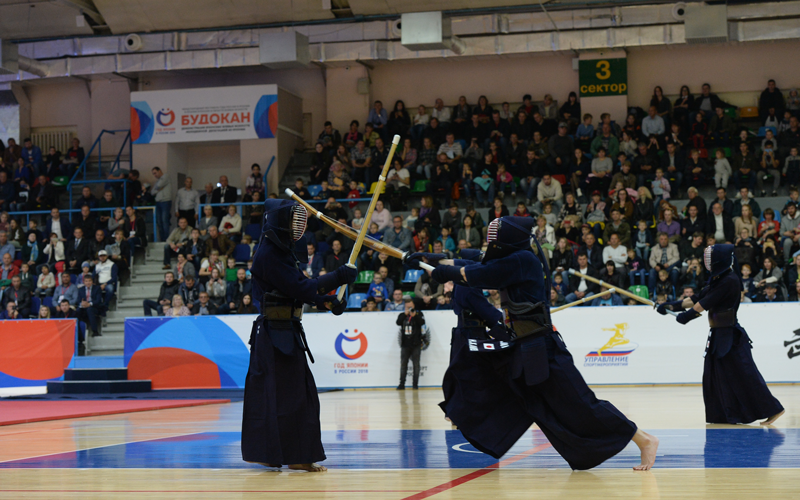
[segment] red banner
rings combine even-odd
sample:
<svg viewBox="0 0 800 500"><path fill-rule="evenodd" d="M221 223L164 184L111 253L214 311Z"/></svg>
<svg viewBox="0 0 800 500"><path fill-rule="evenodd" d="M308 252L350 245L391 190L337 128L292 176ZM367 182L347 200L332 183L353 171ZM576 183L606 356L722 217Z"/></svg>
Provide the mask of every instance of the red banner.
<svg viewBox="0 0 800 500"><path fill-rule="evenodd" d="M0 379L4 379L1 375L29 381L43 381L62 377L74 354L76 321L71 319L54 320L16 320L0 321Z"/></svg>

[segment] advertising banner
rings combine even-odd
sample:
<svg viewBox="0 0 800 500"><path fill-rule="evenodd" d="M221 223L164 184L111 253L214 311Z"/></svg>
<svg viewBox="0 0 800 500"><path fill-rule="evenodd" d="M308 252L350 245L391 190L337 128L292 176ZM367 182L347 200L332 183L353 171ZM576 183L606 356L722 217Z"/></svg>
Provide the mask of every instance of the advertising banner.
<svg viewBox="0 0 800 500"><path fill-rule="evenodd" d="M131 137L134 144L173 143L204 141L257 139L276 138L278 121L277 85L272 85L188 89L136 92L131 92Z"/></svg>
<svg viewBox="0 0 800 500"><path fill-rule="evenodd" d="M69 367L74 355L76 320L72 319L48 320L4 320L0 322L0 388L13 387L45 386L48 380L57 380L63 377L65 368Z"/></svg>
<svg viewBox="0 0 800 500"><path fill-rule="evenodd" d="M704 351L709 331L705 316L682 327L672 316L660 316L649 307L576 307L554 315L554 322L574 358L575 365L590 384L670 384L701 383ZM249 361L248 343L254 316L219 316L176 318L133 318L126 320L125 358L131 378L153 379L153 388L194 387L243 387ZM397 386L400 380L400 351L398 341L397 313L371 313L325 314L306 314L303 321L309 345L316 362L310 366L319 387L356 388ZM782 304L748 304L740 308L739 317L753 341L753 357L767 382L800 382L800 303ZM431 345L422 352L420 386L439 386L448 365L451 330L457 322L452 311L429 311L424 314L431 336ZM410 364L405 385L412 385Z"/></svg>

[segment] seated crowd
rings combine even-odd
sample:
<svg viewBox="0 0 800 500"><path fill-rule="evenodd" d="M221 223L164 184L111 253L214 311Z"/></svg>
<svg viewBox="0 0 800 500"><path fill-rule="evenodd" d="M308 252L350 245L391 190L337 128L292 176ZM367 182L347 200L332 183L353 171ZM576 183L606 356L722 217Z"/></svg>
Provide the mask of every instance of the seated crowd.
<svg viewBox="0 0 800 500"><path fill-rule="evenodd" d="M685 85L673 103L656 86L647 110L631 108L624 124L616 124L605 112L596 126L591 115L582 113L574 91L560 108L548 94L540 104L527 95L515 112L508 102L494 109L484 95L471 107L463 95L452 108L438 98L432 110L421 104L412 116L399 100L389 112L376 100L362 132L359 120L353 120L344 136L327 121L316 145L308 189L299 178L296 192L306 199L327 200L322 212L359 230L364 219L356 203L335 201L366 196L387 157L392 135L402 137L387 177L386 187L369 229L370 236L406 251L443 251L457 256L461 248L478 248L484 243L486 225L498 216L515 215L537 218L537 235L551 261L553 273L553 306L595 294L597 287L568 273L571 268L613 283L660 302L698 291L707 279L701 256L707 244L734 243L746 301L796 301L800 292L800 204L797 187L800 182L800 100L795 91L786 98L771 80L760 97L758 125L753 131L735 120L735 108L721 100L706 83L696 96ZM363 305L365 311L401 306L403 292L396 296L394 284L404 279L406 270L399 262L365 251L359 258L359 271L374 271ZM329 272L347 261L351 242L323 226L307 238L311 272ZM406 291L422 310L448 307L452 284L433 284L424 273L413 290ZM779 210L761 209L754 195L777 197L783 188L790 196ZM408 210L411 193L422 194L419 208L412 206L409 218L392 217L384 202L393 212ZM595 305L621 303L620 297L594 300ZM716 198L704 199L699 192L716 189ZM486 222L476 209L489 206ZM671 200L686 200L680 211Z"/></svg>

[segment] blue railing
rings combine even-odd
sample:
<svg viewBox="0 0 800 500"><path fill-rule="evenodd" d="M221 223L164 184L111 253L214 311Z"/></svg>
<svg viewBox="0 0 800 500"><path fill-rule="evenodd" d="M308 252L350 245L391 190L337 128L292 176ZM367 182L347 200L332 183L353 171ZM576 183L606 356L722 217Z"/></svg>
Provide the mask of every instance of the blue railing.
<svg viewBox="0 0 800 500"><path fill-rule="evenodd" d="M97 161L98 163L98 179L102 179L102 138L104 134L108 134L115 135L119 132L125 132L126 136L111 167L110 172L118 169L124 148L130 142L130 130L126 129L114 130L108 130L104 129L100 133L86 154L84 159L78 167L67 185L69 196L70 206L72 206L72 186L76 183L87 183L86 176L87 165L96 147L98 151ZM129 160L132 167L132 142L129 146Z"/></svg>

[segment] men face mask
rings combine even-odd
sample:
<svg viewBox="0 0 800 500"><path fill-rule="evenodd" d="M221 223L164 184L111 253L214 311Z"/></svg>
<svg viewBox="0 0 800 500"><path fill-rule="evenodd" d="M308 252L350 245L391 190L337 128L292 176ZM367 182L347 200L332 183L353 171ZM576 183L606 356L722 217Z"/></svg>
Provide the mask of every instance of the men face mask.
<svg viewBox="0 0 800 500"><path fill-rule="evenodd" d="M306 208L301 205L296 205L292 207L291 224L291 233L293 241L298 241L303 235L306 229L308 216Z"/></svg>

